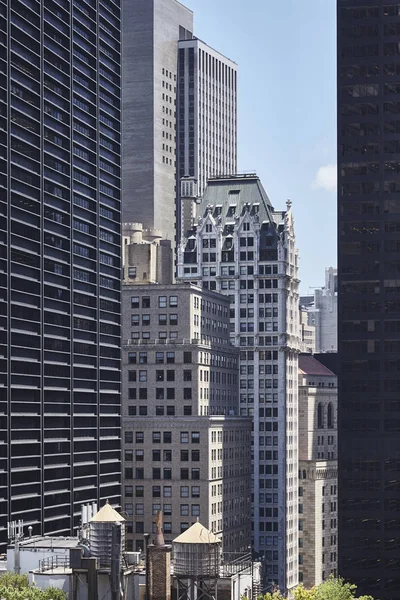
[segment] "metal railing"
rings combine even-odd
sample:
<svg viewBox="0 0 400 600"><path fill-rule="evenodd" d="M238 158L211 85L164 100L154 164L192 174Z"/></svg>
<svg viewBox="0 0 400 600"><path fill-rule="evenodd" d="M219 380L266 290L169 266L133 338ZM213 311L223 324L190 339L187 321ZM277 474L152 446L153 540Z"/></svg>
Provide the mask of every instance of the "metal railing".
<svg viewBox="0 0 400 600"><path fill-rule="evenodd" d="M57 569L63 569L64 571L70 568L70 564L69 557L65 556L56 555L47 557L39 561L39 572L51 571Z"/></svg>

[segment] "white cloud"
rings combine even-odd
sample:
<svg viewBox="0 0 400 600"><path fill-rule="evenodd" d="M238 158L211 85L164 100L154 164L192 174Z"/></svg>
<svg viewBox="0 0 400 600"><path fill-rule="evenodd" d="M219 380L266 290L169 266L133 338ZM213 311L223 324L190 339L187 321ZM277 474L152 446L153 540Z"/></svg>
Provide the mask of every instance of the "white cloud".
<svg viewBox="0 0 400 600"><path fill-rule="evenodd" d="M337 186L337 164L329 164L320 167L317 172L315 179L313 183L313 187L316 188L323 189L327 191L335 191Z"/></svg>

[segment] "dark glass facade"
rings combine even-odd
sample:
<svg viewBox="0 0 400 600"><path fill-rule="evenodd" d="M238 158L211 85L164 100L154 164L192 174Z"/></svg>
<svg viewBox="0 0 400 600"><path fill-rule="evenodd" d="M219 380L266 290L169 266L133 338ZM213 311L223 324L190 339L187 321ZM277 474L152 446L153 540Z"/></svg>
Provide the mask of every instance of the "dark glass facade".
<svg viewBox="0 0 400 600"><path fill-rule="evenodd" d="M71 534L79 525L81 503L94 501L100 503L108 497L113 504L120 504L120 113L120 1L102 0L0 0L0 544L7 542L6 521L20 519L33 526L33 534Z"/></svg>
<svg viewBox="0 0 400 600"><path fill-rule="evenodd" d="M382 0L338 0L338 114L339 328L339 574L359 585L358 591L383 600L399 598L400 585L400 228L400 4Z"/></svg>

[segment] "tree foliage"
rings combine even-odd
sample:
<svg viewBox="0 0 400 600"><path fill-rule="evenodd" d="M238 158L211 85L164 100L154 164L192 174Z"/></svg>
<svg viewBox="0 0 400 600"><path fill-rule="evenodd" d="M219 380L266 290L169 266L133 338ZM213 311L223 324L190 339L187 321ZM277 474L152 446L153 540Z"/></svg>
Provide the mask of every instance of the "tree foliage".
<svg viewBox="0 0 400 600"><path fill-rule="evenodd" d="M24 574L23 575L7 572L0 575L0 598L7 600L67 600L67 595L64 591L57 588L51 587L44 589L39 588L34 585L29 584L28 576Z"/></svg>
<svg viewBox="0 0 400 600"><path fill-rule="evenodd" d="M328 580L311 589L306 589L301 585L295 590L293 596L294 600L373 600L372 596L364 596L356 597L356 592L357 586L353 584L345 582L343 578L334 578L332 575ZM275 592L271 593L267 593L258 597L258 600L288 600L279 592Z"/></svg>

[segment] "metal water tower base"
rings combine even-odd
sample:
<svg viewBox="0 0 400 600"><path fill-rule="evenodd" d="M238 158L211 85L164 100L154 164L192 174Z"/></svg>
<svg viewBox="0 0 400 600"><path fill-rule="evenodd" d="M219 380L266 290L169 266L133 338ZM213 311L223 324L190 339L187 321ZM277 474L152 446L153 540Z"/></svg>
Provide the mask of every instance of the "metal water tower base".
<svg viewBox="0 0 400 600"><path fill-rule="evenodd" d="M192 578L188 579L186 578L176 577L177 585L177 600L217 600L218 578L209 579L211 578Z"/></svg>

